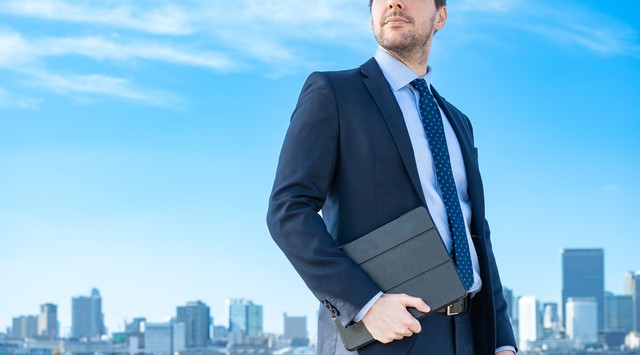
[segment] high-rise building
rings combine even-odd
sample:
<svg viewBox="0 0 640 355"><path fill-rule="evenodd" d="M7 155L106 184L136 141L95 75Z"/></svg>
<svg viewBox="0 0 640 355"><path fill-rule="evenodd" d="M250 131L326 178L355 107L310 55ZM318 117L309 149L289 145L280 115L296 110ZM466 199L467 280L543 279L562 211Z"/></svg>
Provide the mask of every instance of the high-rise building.
<svg viewBox="0 0 640 355"><path fill-rule="evenodd" d="M263 332L263 309L262 305L256 305L251 301L243 299L227 299L226 301L229 312L229 333L240 333L246 336L260 336Z"/></svg>
<svg viewBox="0 0 640 355"><path fill-rule="evenodd" d="M16 339L34 338L37 336L38 326L38 321L37 316L33 315L26 316L20 316L12 319L12 337Z"/></svg>
<svg viewBox="0 0 640 355"><path fill-rule="evenodd" d="M146 320L146 318L142 317L136 317L138 318L133 318L133 319L130 323L126 323L125 327L125 331L130 334L144 333L144 327Z"/></svg>
<svg viewBox="0 0 640 355"><path fill-rule="evenodd" d="M185 350L185 324L180 322L170 322L168 323L145 323L144 341L145 345L145 354L162 355L169 355L182 352Z"/></svg>
<svg viewBox="0 0 640 355"><path fill-rule="evenodd" d="M564 249L562 252L562 294L563 324L566 328L567 313L566 312L566 305L569 298L580 298L591 297L595 299L597 312L597 320L598 330L604 330L604 253L603 249Z"/></svg>
<svg viewBox="0 0 640 355"><path fill-rule="evenodd" d="M521 296L518 301L519 314L518 318L519 322L519 342L521 347L525 350L529 349L529 343L534 342L539 339L541 334L540 319L540 311L539 302L535 296Z"/></svg>
<svg viewBox="0 0 640 355"><path fill-rule="evenodd" d="M172 322L172 350L174 354L184 352L186 348L186 328L184 323L178 322Z"/></svg>
<svg viewBox="0 0 640 355"><path fill-rule="evenodd" d="M210 339L210 326L211 324L210 309L207 305L200 301L196 301L194 302L189 302L184 306L177 307L177 314L176 321L185 325L185 343L186 347L200 347L209 345Z"/></svg>
<svg viewBox="0 0 640 355"><path fill-rule="evenodd" d="M57 339L59 335L57 313L57 305L49 303L40 306L40 313L38 317L38 336L47 339L52 340Z"/></svg>
<svg viewBox="0 0 640 355"><path fill-rule="evenodd" d="M136 346L141 348L145 348L144 339L144 332L145 328L146 318L141 317L137 317L132 320L132 322L125 324L125 331L128 335L129 340L130 344L132 338L136 338L137 340Z"/></svg>
<svg viewBox="0 0 640 355"><path fill-rule="evenodd" d="M284 332L283 336L288 339L303 338L308 338L307 327L307 320L306 316L288 316L287 313L284 313Z"/></svg>
<svg viewBox="0 0 640 355"><path fill-rule="evenodd" d="M559 327L558 304L553 302L548 303L544 303L542 310L542 324L543 332L547 335L553 334Z"/></svg>
<svg viewBox="0 0 640 355"><path fill-rule="evenodd" d="M144 336L145 348L145 354L164 355L168 355L173 354L173 331L171 323L146 323Z"/></svg>
<svg viewBox="0 0 640 355"><path fill-rule="evenodd" d="M213 338L216 340L223 340L228 338L228 328L224 326L218 325L213 327Z"/></svg>
<svg viewBox="0 0 640 355"><path fill-rule="evenodd" d="M597 301L592 297L574 298L570 297L567 301L566 308L566 332L568 337L578 345L586 345L598 343L597 312Z"/></svg>
<svg viewBox="0 0 640 355"><path fill-rule="evenodd" d="M621 331L625 334L633 330L633 310L632 295L615 295L607 291L605 298L605 329L608 331Z"/></svg>
<svg viewBox="0 0 640 355"><path fill-rule="evenodd" d="M632 296L632 316L633 330L640 333L640 271L637 272L629 272L625 275L624 288L625 294Z"/></svg>
<svg viewBox="0 0 640 355"><path fill-rule="evenodd" d="M83 338L92 339L99 338L106 333L102 310L102 300L99 291L94 288L91 292L91 296L80 296L72 298L72 326L71 333L73 338Z"/></svg>
<svg viewBox="0 0 640 355"><path fill-rule="evenodd" d="M628 271L624 276L623 293L625 295L633 295L635 288L635 282L636 274L640 274L640 270L638 273L632 271Z"/></svg>

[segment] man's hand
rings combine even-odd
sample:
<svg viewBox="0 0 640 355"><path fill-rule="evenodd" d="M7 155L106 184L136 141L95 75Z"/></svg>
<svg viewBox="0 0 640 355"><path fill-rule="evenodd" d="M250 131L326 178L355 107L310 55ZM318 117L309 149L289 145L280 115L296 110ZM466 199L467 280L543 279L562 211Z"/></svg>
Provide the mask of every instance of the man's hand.
<svg viewBox="0 0 640 355"><path fill-rule="evenodd" d="M383 343L388 343L394 340L398 340L412 335L421 331L421 324L407 311L406 307L414 307L419 311L425 313L429 312L430 308L421 298L413 297L403 294L384 294L375 302L365 315L362 320L365 326L375 339Z"/></svg>

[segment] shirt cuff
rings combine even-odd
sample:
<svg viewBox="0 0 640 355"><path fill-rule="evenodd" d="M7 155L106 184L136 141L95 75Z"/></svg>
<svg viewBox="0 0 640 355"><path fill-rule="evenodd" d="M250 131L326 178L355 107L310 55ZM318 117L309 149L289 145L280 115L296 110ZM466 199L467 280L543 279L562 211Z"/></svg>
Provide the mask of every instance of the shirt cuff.
<svg viewBox="0 0 640 355"><path fill-rule="evenodd" d="M510 346L503 346L498 348L497 348L495 352L497 353L497 352L505 350L509 350L516 354L516 349L514 347Z"/></svg>
<svg viewBox="0 0 640 355"><path fill-rule="evenodd" d="M373 305L383 294L383 292L379 292L357 313L353 319L354 322L358 322L362 320L368 311Z"/></svg>

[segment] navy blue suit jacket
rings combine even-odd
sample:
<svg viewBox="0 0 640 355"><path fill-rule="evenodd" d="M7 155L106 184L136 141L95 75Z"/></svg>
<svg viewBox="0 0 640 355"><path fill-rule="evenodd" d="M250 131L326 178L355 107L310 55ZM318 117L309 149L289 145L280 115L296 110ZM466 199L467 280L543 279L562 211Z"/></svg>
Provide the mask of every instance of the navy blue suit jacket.
<svg viewBox="0 0 640 355"><path fill-rule="evenodd" d="M379 290L378 286L338 248L418 206L426 206L411 143L400 108L376 61L371 59L359 68L345 71L311 74L304 85L283 144L272 193L270 198L267 220L271 235L316 297L329 302L339 311L339 320L346 326L356 314ZM489 229L485 219L484 196L470 121L466 116L446 101L434 89L434 96L450 121L459 142L465 164L472 210L471 232L479 260L483 287L474 299L472 314L475 332L475 347L478 354L492 354L498 346L515 345L490 240ZM325 341L319 338L320 353L335 353ZM319 330L323 338L328 336L321 330L329 319L321 315Z"/></svg>

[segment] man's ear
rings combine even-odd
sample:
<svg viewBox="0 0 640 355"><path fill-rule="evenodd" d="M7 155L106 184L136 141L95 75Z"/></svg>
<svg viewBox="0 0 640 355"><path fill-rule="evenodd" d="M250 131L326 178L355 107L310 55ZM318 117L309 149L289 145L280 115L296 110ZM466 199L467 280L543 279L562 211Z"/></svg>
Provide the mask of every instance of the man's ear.
<svg viewBox="0 0 640 355"><path fill-rule="evenodd" d="M447 16L447 10L446 6L443 6L438 9L437 17L436 20L434 24L434 28L435 30L439 30L443 28L446 22Z"/></svg>

